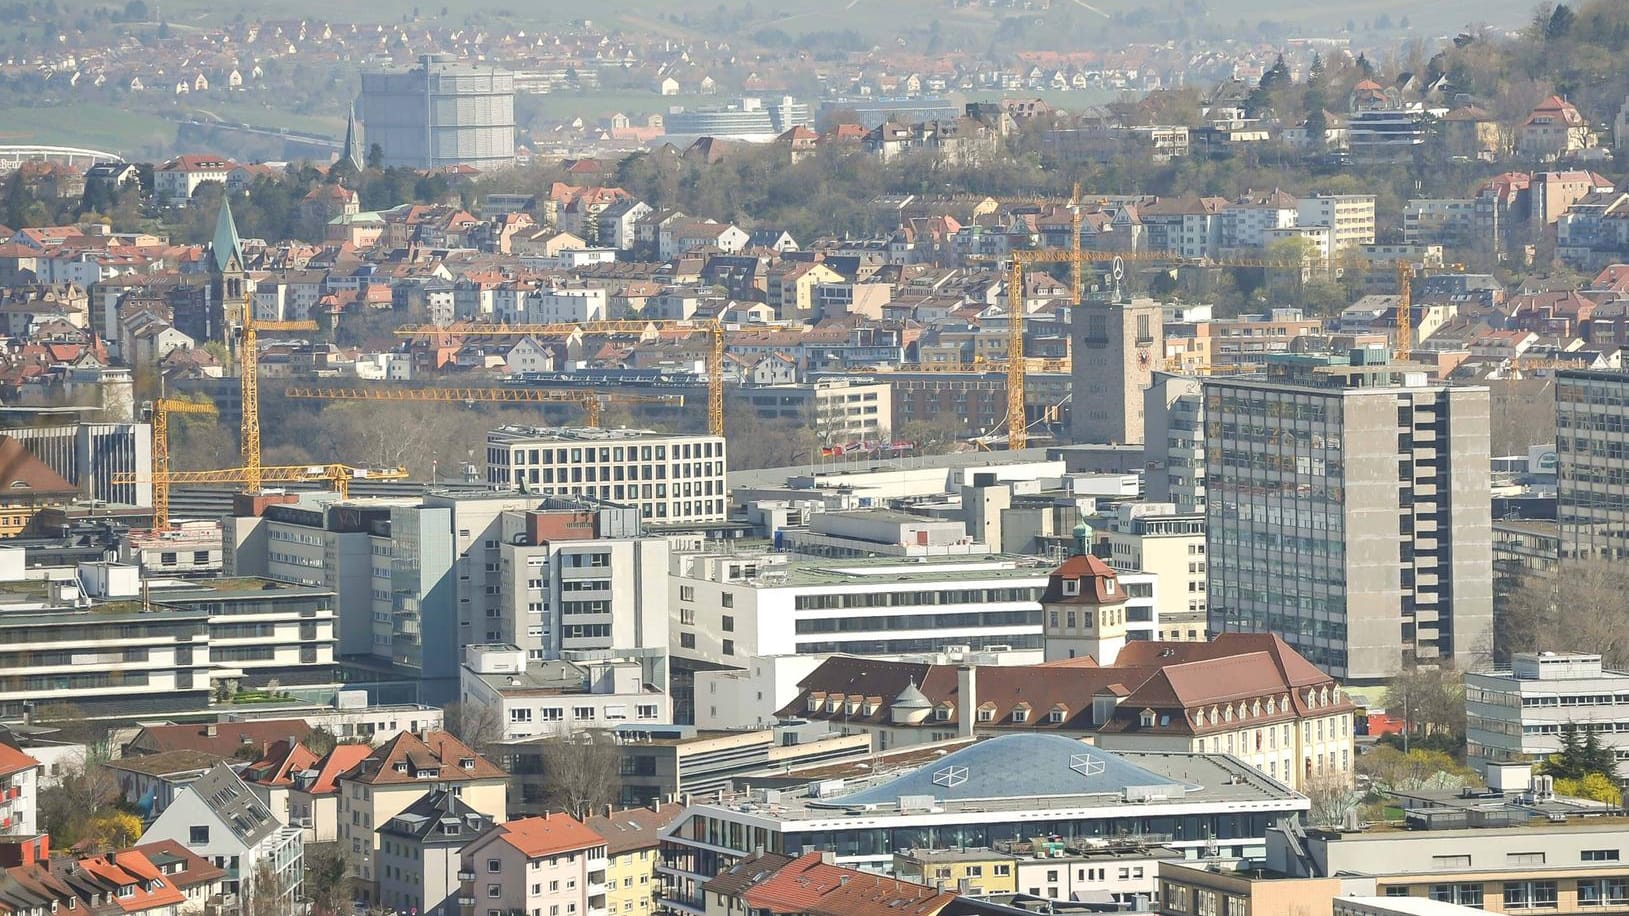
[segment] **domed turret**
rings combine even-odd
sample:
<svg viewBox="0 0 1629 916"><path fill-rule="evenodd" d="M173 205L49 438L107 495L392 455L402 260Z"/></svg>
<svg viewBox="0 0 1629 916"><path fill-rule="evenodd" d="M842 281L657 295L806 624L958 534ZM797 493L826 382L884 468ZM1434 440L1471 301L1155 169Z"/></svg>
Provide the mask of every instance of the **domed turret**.
<svg viewBox="0 0 1629 916"><path fill-rule="evenodd" d="M890 707L891 720L895 724L919 724L926 720L932 709L932 704L916 685L913 679L893 700Z"/></svg>

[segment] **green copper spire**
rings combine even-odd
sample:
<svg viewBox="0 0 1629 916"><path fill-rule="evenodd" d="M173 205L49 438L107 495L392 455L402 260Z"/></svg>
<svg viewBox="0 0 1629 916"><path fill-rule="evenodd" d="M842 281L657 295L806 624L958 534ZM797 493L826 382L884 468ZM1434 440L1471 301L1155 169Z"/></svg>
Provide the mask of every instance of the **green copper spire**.
<svg viewBox="0 0 1629 916"><path fill-rule="evenodd" d="M224 273L234 270L240 271L245 267L241 243L230 208L229 199L223 198L214 235L210 247L216 272Z"/></svg>

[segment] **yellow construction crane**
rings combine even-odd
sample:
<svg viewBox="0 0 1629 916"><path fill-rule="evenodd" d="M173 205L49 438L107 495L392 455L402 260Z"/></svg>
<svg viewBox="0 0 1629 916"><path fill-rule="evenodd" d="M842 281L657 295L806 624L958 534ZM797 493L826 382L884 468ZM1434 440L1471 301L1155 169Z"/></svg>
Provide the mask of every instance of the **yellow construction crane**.
<svg viewBox="0 0 1629 916"><path fill-rule="evenodd" d="M654 319L650 320L612 320L542 324L500 324L468 323L451 326L425 325L409 325L398 328L394 334L404 337L438 336L524 337L559 337L579 333L593 336L642 335L661 328L672 328L707 334L709 341L706 368L708 379L708 427L710 435L724 435L724 398L723 375L725 348L725 337L723 324L715 319L687 320Z"/></svg>
<svg viewBox="0 0 1629 916"><path fill-rule="evenodd" d="M681 395L647 395L601 392L584 389L485 388L383 388L377 389L288 387L284 393L286 397L297 399L435 402L547 402L580 404L584 411L586 424L591 427L600 426L602 407L607 404L683 404Z"/></svg>
<svg viewBox="0 0 1629 916"><path fill-rule="evenodd" d="M1413 267L1408 261L1399 259L1396 264L1399 298L1396 310L1396 333L1394 341L1394 351L1400 359L1406 361L1411 360L1413 350L1412 327L1412 287Z"/></svg>
<svg viewBox="0 0 1629 916"><path fill-rule="evenodd" d="M242 417L241 426L241 449L243 480L247 493L257 492L262 488L261 437L258 390L258 332L262 330L271 331L318 331L318 325L312 321L257 321L253 314L253 303L250 294L245 292L243 303L240 355L240 374Z"/></svg>
<svg viewBox="0 0 1629 916"><path fill-rule="evenodd" d="M407 479L409 475L405 468L360 468L339 464L317 464L288 466L260 466L253 471L263 483L293 483L326 481L342 499L348 497L350 483L354 480L386 481ZM235 468L189 471L172 471L166 476L168 484L226 484L247 482L251 472L249 468ZM134 473L122 472L113 475L113 484L127 484L146 481ZM159 479L155 476L152 480L156 484Z"/></svg>
<svg viewBox="0 0 1629 916"><path fill-rule="evenodd" d="M214 403L161 398L155 401L144 403L143 408L151 423L152 439L152 498L153 506L152 531L159 532L169 530L169 487L172 475L169 450L169 418L171 414L219 416Z"/></svg>

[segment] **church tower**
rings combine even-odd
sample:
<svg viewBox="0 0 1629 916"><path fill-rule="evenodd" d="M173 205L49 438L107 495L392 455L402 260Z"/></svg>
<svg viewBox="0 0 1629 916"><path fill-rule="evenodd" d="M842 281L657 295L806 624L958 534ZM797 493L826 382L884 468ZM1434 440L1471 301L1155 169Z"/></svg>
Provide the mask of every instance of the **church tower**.
<svg viewBox="0 0 1629 916"><path fill-rule="evenodd" d="M364 169L365 159L362 147L362 137L356 121L354 102L349 109L346 129L343 146L340 155L340 161L349 161L356 171L360 172Z"/></svg>
<svg viewBox="0 0 1629 916"><path fill-rule="evenodd" d="M214 235L209 248L209 277L210 301L207 313L209 317L208 339L229 341L228 327L242 321L242 311L248 287L248 279L242 247L228 200L223 199Z"/></svg>

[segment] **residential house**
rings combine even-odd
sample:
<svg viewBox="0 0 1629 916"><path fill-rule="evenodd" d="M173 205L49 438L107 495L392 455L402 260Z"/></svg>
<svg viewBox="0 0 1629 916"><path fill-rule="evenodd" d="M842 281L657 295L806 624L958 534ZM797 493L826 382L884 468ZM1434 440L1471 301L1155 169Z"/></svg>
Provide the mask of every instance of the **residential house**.
<svg viewBox="0 0 1629 916"><path fill-rule="evenodd" d="M378 901L379 879L376 860L379 837L377 828L399 814L428 791L447 787L471 807L501 822L507 812L507 774L446 731L428 731L422 736L404 731L376 749L336 779L339 792L338 813L338 839L351 854L362 900Z"/></svg>
<svg viewBox="0 0 1629 916"><path fill-rule="evenodd" d="M294 785L296 774L311 769L319 757L297 740L283 739L271 745L264 754L241 772L240 777L282 823L295 824L290 808L290 793Z"/></svg>
<svg viewBox="0 0 1629 916"><path fill-rule="evenodd" d="M421 916L457 916L460 910L457 898L460 890L461 850L495 826L492 818L470 807L449 788L438 788L427 793L379 827L379 904L397 913L415 913Z"/></svg>
<svg viewBox="0 0 1629 916"><path fill-rule="evenodd" d="M85 913L125 916L168 916L199 912L221 903L224 871L173 841L149 843L118 850L82 856L51 854L47 838L41 836L37 842L4 850L10 864L4 870L6 893L5 910L9 913Z"/></svg>
<svg viewBox="0 0 1629 916"><path fill-rule="evenodd" d="M340 791L337 781L339 776L356 766L372 752L370 744L339 744L308 768L293 774L292 783L288 790L289 823L301 827L308 843L326 843L338 840L338 814Z"/></svg>
<svg viewBox="0 0 1629 916"><path fill-rule="evenodd" d="M566 813L555 813L497 824L462 848L460 873L463 889L460 894L463 916L497 913L535 913L553 916L607 916L607 847L605 838Z"/></svg>
<svg viewBox="0 0 1629 916"><path fill-rule="evenodd" d="M606 842L606 916L649 916L657 910L658 871L660 834L684 809L679 803L658 801L641 807L618 808L610 806L602 813L597 813L583 820L585 824Z"/></svg>
<svg viewBox="0 0 1629 916"><path fill-rule="evenodd" d="M291 912L296 901L303 900L304 844L300 828L283 825L226 763L221 763L193 782L146 828L141 843L170 841L224 870L223 888L226 893L247 896L256 893L275 893L280 902L277 912ZM274 888L255 887L262 878L270 878Z"/></svg>
<svg viewBox="0 0 1629 916"><path fill-rule="evenodd" d="M811 851L796 858L738 890L730 869L701 887L709 903L706 913L713 914L712 902L716 897L723 906L719 912L794 914L801 916L849 916L907 911L915 916L935 916L957 899L956 893L896 878L888 878L835 864L835 854L830 851Z"/></svg>
<svg viewBox="0 0 1629 916"><path fill-rule="evenodd" d="M0 834L28 836L36 833L39 779L43 767L38 760L21 750L8 744L0 743Z"/></svg>
<svg viewBox="0 0 1629 916"><path fill-rule="evenodd" d="M1534 108L1517 130L1516 149L1519 154L1545 161L1556 160L1595 145L1595 138L1586 119L1574 105L1558 96L1550 96Z"/></svg>
<svg viewBox="0 0 1629 916"><path fill-rule="evenodd" d="M37 515L45 509L63 507L79 496L79 489L40 460L18 439L8 436L0 436L0 468L4 469L4 477L0 479L0 539L15 537L31 530Z"/></svg>

